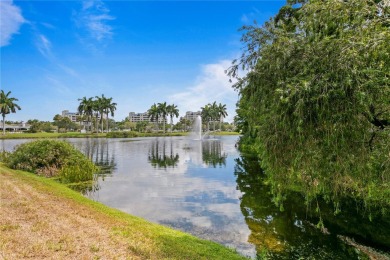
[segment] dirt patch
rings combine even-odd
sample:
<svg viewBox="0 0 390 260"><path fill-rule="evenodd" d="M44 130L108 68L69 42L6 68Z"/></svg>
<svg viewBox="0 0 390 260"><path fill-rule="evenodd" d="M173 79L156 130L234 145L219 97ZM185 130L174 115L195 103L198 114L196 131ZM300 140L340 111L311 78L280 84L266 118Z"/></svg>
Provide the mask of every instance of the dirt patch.
<svg viewBox="0 0 390 260"><path fill-rule="evenodd" d="M12 173L0 172L0 259L117 259L141 259L136 250L138 246L130 241L124 241L112 231L119 225L102 214L69 199L60 198L54 195L39 190L17 178L12 177Z"/></svg>

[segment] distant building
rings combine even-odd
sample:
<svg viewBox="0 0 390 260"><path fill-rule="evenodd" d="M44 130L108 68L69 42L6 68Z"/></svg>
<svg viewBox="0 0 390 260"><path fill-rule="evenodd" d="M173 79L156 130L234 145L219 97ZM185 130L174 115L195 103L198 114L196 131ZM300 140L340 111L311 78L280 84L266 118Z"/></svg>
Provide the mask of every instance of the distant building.
<svg viewBox="0 0 390 260"><path fill-rule="evenodd" d="M199 116L201 116L201 111L194 112L190 111L187 111L184 117L183 118L192 122Z"/></svg>
<svg viewBox="0 0 390 260"><path fill-rule="evenodd" d="M155 122L151 120L148 113L147 112L141 113L130 112L128 118L129 121L131 122L135 122L135 123L144 121L149 122ZM163 123L163 118L159 118L158 121L158 123ZM165 119L165 123L167 123L167 119Z"/></svg>
<svg viewBox="0 0 390 260"><path fill-rule="evenodd" d="M87 120L85 118L83 122L79 122L78 119L79 116L83 116L80 113L76 112L69 112L69 110L63 110L61 116L64 117L68 117L72 122L79 123L82 125L91 125L89 124L91 123L87 124ZM103 119L106 119L107 117L104 113L103 115ZM98 116L98 120L100 120L100 113ZM95 116L92 117L95 118Z"/></svg>
<svg viewBox="0 0 390 260"><path fill-rule="evenodd" d="M128 118L130 122L136 122L134 123L145 121L150 122L150 120L149 116L147 112L141 113L130 112Z"/></svg>
<svg viewBox="0 0 390 260"><path fill-rule="evenodd" d="M31 126L27 124L22 121L23 122L21 122L17 124L5 124L5 130L11 132L20 132L27 131L29 130ZM3 131L3 121L0 121L0 130Z"/></svg>
<svg viewBox="0 0 390 260"><path fill-rule="evenodd" d="M63 116L61 117L67 117L73 122L77 122L77 117L81 115L80 114L76 112L69 112L69 110L63 110L61 115Z"/></svg>

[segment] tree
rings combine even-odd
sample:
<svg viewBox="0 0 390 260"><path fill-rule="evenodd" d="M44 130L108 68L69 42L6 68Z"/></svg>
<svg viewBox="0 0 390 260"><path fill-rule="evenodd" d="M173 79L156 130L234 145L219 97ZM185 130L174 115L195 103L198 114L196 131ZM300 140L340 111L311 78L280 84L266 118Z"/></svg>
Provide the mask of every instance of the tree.
<svg viewBox="0 0 390 260"><path fill-rule="evenodd" d="M179 111L176 105L174 104L170 105L168 105L167 108L167 112L170 117L171 131L172 133L173 127L173 117L176 116L176 119L179 115Z"/></svg>
<svg viewBox="0 0 390 260"><path fill-rule="evenodd" d="M148 122L146 121L140 121L136 123L135 127L138 132L145 132L146 130L146 126L147 128Z"/></svg>
<svg viewBox="0 0 390 260"><path fill-rule="evenodd" d="M220 122L220 130L222 130L222 126L223 120L228 114L227 111L226 104L223 104L219 103L218 108L218 115Z"/></svg>
<svg viewBox="0 0 390 260"><path fill-rule="evenodd" d="M63 118L61 115L57 114L53 117L53 125L57 126L57 132L59 132L60 128L60 123Z"/></svg>
<svg viewBox="0 0 390 260"><path fill-rule="evenodd" d="M163 119L163 133L165 133L165 128L166 118L168 114L167 105L167 103L165 102L163 103L158 103L158 109L160 117L164 118Z"/></svg>
<svg viewBox="0 0 390 260"><path fill-rule="evenodd" d="M241 96L238 105L238 118L247 140L251 140L261 159L262 166L273 179L273 188L276 193L280 193L277 182L299 182L313 195L329 186L333 189L332 194L353 192L357 196L372 200L370 184L379 189L385 189L390 180L389 151L390 135L389 131L390 113L390 83L389 79L390 57L389 5L384 1L359 0L353 1L344 1L332 0L327 1L313 0L303 1L297 5L292 1L280 10L277 16L261 26L255 25L242 27L245 32L242 38L246 48L240 59L236 61L229 70L229 75L238 79L234 86ZM244 69L248 73L240 79L237 73L239 69Z"/></svg>
<svg viewBox="0 0 390 260"><path fill-rule="evenodd" d="M160 113L158 106L154 103L148 111L147 110L150 119L156 123L156 130L158 130L158 121Z"/></svg>
<svg viewBox="0 0 390 260"><path fill-rule="evenodd" d="M216 129L215 127L217 119L218 121L221 120L217 117L219 117L219 109L217 104L215 100L210 106L210 113L211 119L213 122L213 131L217 130Z"/></svg>
<svg viewBox="0 0 390 260"><path fill-rule="evenodd" d="M94 98L96 98L94 101L94 109L96 113L95 115L96 117L96 129L97 133L99 132L98 125L98 119L100 115L101 130L103 133L103 114L106 108L107 106L108 108L108 102L106 98L105 98L103 93L101 97L97 96Z"/></svg>
<svg viewBox="0 0 390 260"><path fill-rule="evenodd" d="M111 116L114 116L114 112L116 109L117 103L113 102L112 103L112 98L108 98L107 101L106 105L104 110L105 110L107 126L106 129L108 133L109 129L109 114L110 112Z"/></svg>
<svg viewBox="0 0 390 260"><path fill-rule="evenodd" d="M206 131L209 131L209 123L211 120L212 114L211 110L211 106L212 105L208 104L203 107L201 107L201 114L202 122L205 122L206 124Z"/></svg>
<svg viewBox="0 0 390 260"><path fill-rule="evenodd" d="M77 99L81 102L80 103L78 107L78 111L81 115L85 115L87 120L87 125L90 125L91 119L92 121L93 111L93 100L92 98L88 98L84 97L81 99ZM90 132L91 130L91 125L90 127Z"/></svg>
<svg viewBox="0 0 390 260"><path fill-rule="evenodd" d="M0 95L0 110L2 117L3 121L2 123L3 131L3 135L5 135L5 119L6 115L12 113L16 113L16 109L21 110L20 106L14 102L19 100L16 98L10 97L11 91L9 91L6 95L4 91L5 90L1 90Z"/></svg>

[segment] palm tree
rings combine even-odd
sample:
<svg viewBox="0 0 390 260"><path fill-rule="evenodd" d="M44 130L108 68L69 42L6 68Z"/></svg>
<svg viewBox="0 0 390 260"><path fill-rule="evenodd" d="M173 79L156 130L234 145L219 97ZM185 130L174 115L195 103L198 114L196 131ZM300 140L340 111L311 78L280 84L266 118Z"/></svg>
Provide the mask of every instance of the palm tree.
<svg viewBox="0 0 390 260"><path fill-rule="evenodd" d="M163 103L158 103L158 106L159 114L163 119L163 133L165 133L165 128L166 118L168 114L167 105L167 103L165 102Z"/></svg>
<svg viewBox="0 0 390 260"><path fill-rule="evenodd" d="M151 121L155 121L156 122L156 126L158 126L159 110L158 106L154 103L151 107L147 112Z"/></svg>
<svg viewBox="0 0 390 260"><path fill-rule="evenodd" d="M217 106L216 101L214 101L210 106L210 113L211 119L213 122L213 131L215 131L215 125L217 119L218 121L218 114L219 116L218 104Z"/></svg>
<svg viewBox="0 0 390 260"><path fill-rule="evenodd" d="M85 115L87 120L87 126L92 121L93 111L93 102L92 98L88 98L84 97L81 99L77 99L81 102L80 103L78 107L78 111L81 115ZM90 127L90 132L91 130L91 125Z"/></svg>
<svg viewBox="0 0 390 260"><path fill-rule="evenodd" d="M208 104L203 107L201 107L201 112L202 122L206 122L207 126L206 128L206 132L209 131L209 123L211 116L211 106L212 105Z"/></svg>
<svg viewBox="0 0 390 260"><path fill-rule="evenodd" d="M222 129L221 126L222 123L224 118L228 115L227 111L226 104L223 104L223 105L220 103L219 102L218 109L218 113L220 120L220 130Z"/></svg>
<svg viewBox="0 0 390 260"><path fill-rule="evenodd" d="M167 112L170 117L171 129L171 133L173 129L173 118L174 116L178 117L179 115L179 111L176 105L174 104L170 105L168 105L167 108Z"/></svg>
<svg viewBox="0 0 390 260"><path fill-rule="evenodd" d="M98 134L99 130L99 114L102 118L103 111L103 107L104 103L103 99L100 97L96 96L94 100L92 102L92 106L93 110L95 113L95 130Z"/></svg>
<svg viewBox="0 0 390 260"><path fill-rule="evenodd" d="M99 114L100 116L101 130L103 133L103 115L106 109L109 105L108 99L107 99L103 93L101 97L97 96L94 98L96 98L95 103L95 111L99 113L96 114L96 119L97 121ZM97 128L97 132L99 132L98 127ZM97 122L96 124L98 125Z"/></svg>
<svg viewBox="0 0 390 260"><path fill-rule="evenodd" d="M3 121L3 135L5 135L5 116L10 113L15 113L16 111L16 109L21 110L20 106L13 102L18 101L18 99L11 97L8 96L12 93L11 92L10 90L6 95L5 92L2 90L1 89L0 96L0 111L2 115Z"/></svg>
<svg viewBox="0 0 390 260"><path fill-rule="evenodd" d="M112 103L112 98L108 98L107 100L107 104L105 109L106 117L106 127L107 125L106 129L108 134L109 128L109 113L111 113L111 116L114 116L114 112L116 109L117 103L113 102Z"/></svg>

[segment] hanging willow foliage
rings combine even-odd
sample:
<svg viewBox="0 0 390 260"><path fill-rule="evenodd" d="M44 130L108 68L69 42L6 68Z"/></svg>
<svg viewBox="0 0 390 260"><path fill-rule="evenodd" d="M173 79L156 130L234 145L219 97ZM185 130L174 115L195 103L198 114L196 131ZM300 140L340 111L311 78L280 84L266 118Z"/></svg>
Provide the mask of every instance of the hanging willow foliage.
<svg viewBox="0 0 390 260"><path fill-rule="evenodd" d="M292 3L283 7L275 17L262 26L255 25L243 27L244 33L242 40L245 44L245 49L240 59L234 62L227 74L239 79L234 87L240 94L237 112L237 123L244 133L243 142L251 142L258 153L263 167L269 176L277 204L282 201L283 190L287 187L298 187L306 192L308 201L320 194L326 198L335 198L340 194L363 199L368 203L388 208L390 204L390 29L390 7L387 1L356 0L352 1L326 0L312 0L298 4ZM247 74L242 78L238 78L239 69L247 70Z"/></svg>

